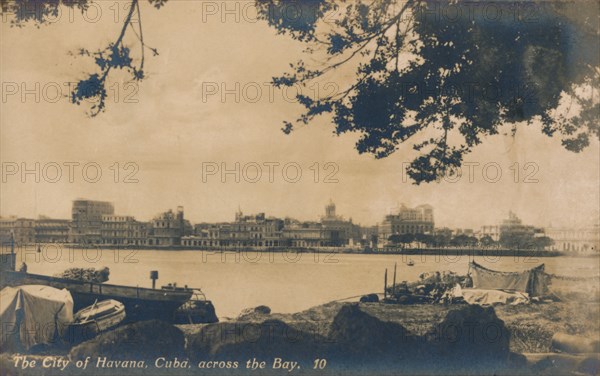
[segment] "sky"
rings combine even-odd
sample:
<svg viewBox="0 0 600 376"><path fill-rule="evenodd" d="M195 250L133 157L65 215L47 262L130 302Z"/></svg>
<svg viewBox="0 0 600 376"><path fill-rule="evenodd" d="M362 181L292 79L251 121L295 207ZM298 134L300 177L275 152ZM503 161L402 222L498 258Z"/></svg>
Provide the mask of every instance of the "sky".
<svg viewBox="0 0 600 376"><path fill-rule="evenodd" d="M355 151L356 134L335 135L332 120L324 116L286 136L281 130L283 121L298 118L303 108L293 100L293 89L285 93L268 85L271 77L279 75L302 56L303 45L281 35L254 18L252 8L243 2L230 13L223 12L223 2L170 1L159 11L142 1L141 6L145 42L159 51L159 56L146 55L146 79L137 85L128 85L118 73L111 78L107 111L91 119L86 113L90 106L70 104L66 98L69 82L76 81L95 68L89 58L68 55L79 48L100 49L116 39L125 15L124 2L102 1L84 15L64 9L55 22L47 26L15 28L3 17L0 38L0 71L2 86L0 117L0 156L3 174L0 195L0 215L7 216L70 218L71 201L77 198L113 201L117 214L132 215L141 220L148 220L158 213L184 205L186 218L194 222L231 221L239 206L246 214L261 212L275 216L317 221L330 198L337 204L337 213L364 225L374 225L401 203L412 206L428 203L434 207L436 226L471 228L498 223L512 210L527 223L540 226L572 226L598 223L600 170L598 140L580 154L563 150L559 140L542 135L539 124L519 127L515 136L490 136L468 156L460 179L416 186L402 174L403 165L415 157L411 145L401 145L397 152L382 161ZM320 81L314 90L334 90L352 77L342 72L339 81ZM134 50L140 48L129 33L128 40ZM235 169L239 163L238 183L234 173L222 174Z"/></svg>

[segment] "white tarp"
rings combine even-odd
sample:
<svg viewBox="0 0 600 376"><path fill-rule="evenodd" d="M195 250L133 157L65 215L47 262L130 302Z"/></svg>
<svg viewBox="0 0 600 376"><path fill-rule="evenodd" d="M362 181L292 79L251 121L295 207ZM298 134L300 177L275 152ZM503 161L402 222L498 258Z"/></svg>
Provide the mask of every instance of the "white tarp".
<svg viewBox="0 0 600 376"><path fill-rule="evenodd" d="M47 286L37 285L26 285L15 287L5 287L0 293L0 313L1 317L0 338L0 348L3 350L20 348L26 350L37 344L54 342L56 335L62 336L73 319L73 300L70 292L65 289L61 290Z"/></svg>
<svg viewBox="0 0 600 376"><path fill-rule="evenodd" d="M486 305L503 304L512 305L525 304L529 303L529 294L516 291L510 291L486 289L480 289L464 288L460 290L460 294L468 304Z"/></svg>

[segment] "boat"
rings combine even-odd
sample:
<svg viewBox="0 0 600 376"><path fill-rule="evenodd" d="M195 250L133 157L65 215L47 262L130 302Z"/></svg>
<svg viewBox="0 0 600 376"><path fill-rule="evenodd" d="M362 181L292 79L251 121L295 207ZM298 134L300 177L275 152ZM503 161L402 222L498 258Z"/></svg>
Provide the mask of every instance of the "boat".
<svg viewBox="0 0 600 376"><path fill-rule="evenodd" d="M172 321L176 310L190 299L193 293L192 289L184 288L169 289L167 288L155 289L102 283L86 282L23 272L4 270L0 275L0 287L27 285L45 285L61 289L66 289L71 293L74 303L74 310L78 311L95 303L93 302L113 299L122 303L127 313L126 322L156 319L167 321Z"/></svg>
<svg viewBox="0 0 600 376"><path fill-rule="evenodd" d="M74 322L70 325L77 328L77 330L96 334L116 326L122 322L123 322L126 317L125 307L121 302L111 299L96 302L94 304L79 311L74 316Z"/></svg>
<svg viewBox="0 0 600 376"><path fill-rule="evenodd" d="M415 264L415 262L411 259L409 259L407 263L408 266L414 266Z"/></svg>

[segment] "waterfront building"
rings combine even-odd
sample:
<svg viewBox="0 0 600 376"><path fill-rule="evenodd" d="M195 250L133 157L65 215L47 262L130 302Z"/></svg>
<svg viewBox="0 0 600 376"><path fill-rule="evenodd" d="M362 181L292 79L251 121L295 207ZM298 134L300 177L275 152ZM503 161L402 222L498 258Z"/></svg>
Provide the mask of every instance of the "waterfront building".
<svg viewBox="0 0 600 376"><path fill-rule="evenodd" d="M150 232L147 241L147 245L163 247L177 246L181 245L182 236L191 235L192 231L191 226L188 222L184 220L184 211L182 206L178 206L176 213L171 210L159 214L152 219Z"/></svg>
<svg viewBox="0 0 600 376"><path fill-rule="evenodd" d="M0 239L3 245L7 245L11 240L11 233L14 234L14 241L16 246L21 246L35 243L35 220L26 218L9 217L5 218L0 218Z"/></svg>
<svg viewBox="0 0 600 376"><path fill-rule="evenodd" d="M101 235L103 244L112 245L145 245L148 234L149 223L139 222L133 216L110 215L104 215L102 218L102 224Z"/></svg>
<svg viewBox="0 0 600 376"><path fill-rule="evenodd" d="M322 226L322 245L332 247L341 247L350 245L360 240L360 227L352 223L352 219L346 220L343 217L336 214L336 206L331 199L325 208L325 215L321 218L320 222Z"/></svg>
<svg viewBox="0 0 600 376"><path fill-rule="evenodd" d="M220 233L221 246L230 247L277 247L282 246L282 230L284 226L284 221L278 218L271 217L267 218L263 212L255 215L245 215L239 210L236 214L234 222L230 224L226 230Z"/></svg>
<svg viewBox="0 0 600 376"><path fill-rule="evenodd" d="M304 248L317 247L321 247L325 245L325 231L321 222L302 222L290 219L286 219L284 228L283 229L283 238L287 241L287 245L291 247L300 247Z"/></svg>
<svg viewBox="0 0 600 376"><path fill-rule="evenodd" d="M69 236L70 221L66 219L54 219L43 216L40 216L35 222L34 229L35 227L35 243L64 243L68 242Z"/></svg>
<svg viewBox="0 0 600 376"><path fill-rule="evenodd" d="M379 246L384 246L388 244L389 237L393 235L414 234L433 234L434 230L434 219L433 208L427 204L418 206L414 208L410 208L402 204L399 208L396 213L392 214L386 215L382 223L378 227L378 236Z"/></svg>
<svg viewBox="0 0 600 376"><path fill-rule="evenodd" d="M86 244L98 244L102 242L102 217L105 215L110 215L114 214L114 208L113 204L109 202L80 199L73 201L71 226L69 230L69 241L73 243Z"/></svg>
<svg viewBox="0 0 600 376"><path fill-rule="evenodd" d="M225 223L209 224L211 223L201 223L194 226L193 235L190 235L182 237L182 245L188 247L198 247L202 248L221 247L221 238L229 238L229 224Z"/></svg>
<svg viewBox="0 0 600 376"><path fill-rule="evenodd" d="M14 230L17 218L13 216L9 217L0 217L0 240L2 243L2 245L7 245L11 241L11 237L14 232Z"/></svg>
<svg viewBox="0 0 600 376"><path fill-rule="evenodd" d="M571 227L550 227L545 229L546 235L554 240L554 244L548 248L551 250L581 254L596 254L600 253L600 226L597 224L579 228Z"/></svg>

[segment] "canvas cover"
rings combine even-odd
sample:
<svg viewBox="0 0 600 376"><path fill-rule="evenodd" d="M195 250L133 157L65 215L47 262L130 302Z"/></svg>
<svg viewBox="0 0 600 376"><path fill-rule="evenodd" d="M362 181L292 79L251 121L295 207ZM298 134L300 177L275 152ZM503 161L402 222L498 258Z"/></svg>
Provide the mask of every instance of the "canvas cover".
<svg viewBox="0 0 600 376"><path fill-rule="evenodd" d="M55 340L56 335L62 336L67 329L68 324L73 321L73 300L70 292L65 289L61 290L47 286L37 285L27 285L15 287L5 287L0 293L0 312L2 323L0 330L0 349L5 350L27 350L36 344L50 343Z"/></svg>
<svg viewBox="0 0 600 376"><path fill-rule="evenodd" d="M476 289L466 288L461 291L463 299L469 304L486 305L503 304L512 305L525 304L529 303L529 298L527 293L516 291L495 290L483 289Z"/></svg>
<svg viewBox="0 0 600 376"><path fill-rule="evenodd" d="M532 269L519 272L504 272L492 270L484 267L474 262L470 262L470 273L473 283L472 287L476 289L493 290L503 290L516 291L526 293L531 297L538 296L544 296L547 292L547 279L544 270L544 263Z"/></svg>

